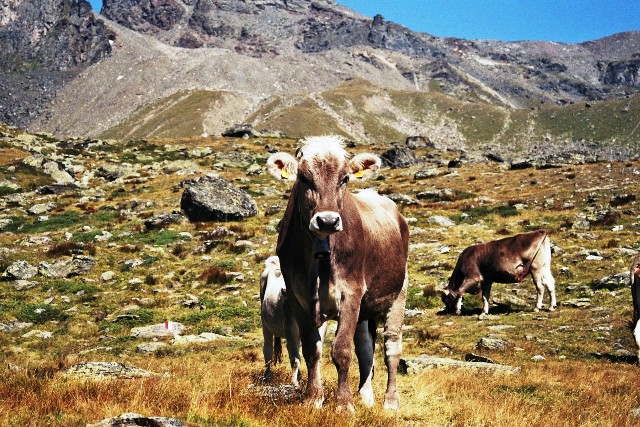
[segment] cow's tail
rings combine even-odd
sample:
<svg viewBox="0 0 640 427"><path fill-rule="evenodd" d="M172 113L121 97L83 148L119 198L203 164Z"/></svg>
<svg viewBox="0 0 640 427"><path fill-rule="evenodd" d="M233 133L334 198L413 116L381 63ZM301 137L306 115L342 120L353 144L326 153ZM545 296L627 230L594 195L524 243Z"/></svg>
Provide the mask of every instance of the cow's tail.
<svg viewBox="0 0 640 427"><path fill-rule="evenodd" d="M274 337L274 342L272 356L272 364L277 364L281 362L282 358L282 345L281 338L279 337Z"/></svg>

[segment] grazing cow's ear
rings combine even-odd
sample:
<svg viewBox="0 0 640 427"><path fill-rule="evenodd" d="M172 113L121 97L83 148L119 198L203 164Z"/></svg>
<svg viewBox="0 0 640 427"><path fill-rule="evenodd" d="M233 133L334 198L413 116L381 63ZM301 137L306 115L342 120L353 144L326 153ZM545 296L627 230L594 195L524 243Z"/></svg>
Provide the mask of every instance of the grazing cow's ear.
<svg viewBox="0 0 640 427"><path fill-rule="evenodd" d="M286 180L295 181L297 176L298 163L296 159L288 153L278 152L269 157L266 164L270 173L277 178Z"/></svg>
<svg viewBox="0 0 640 427"><path fill-rule="evenodd" d="M363 179L367 179L374 175L381 167L381 159L377 156L373 154L369 153L364 153L354 156L351 160L349 166L353 177Z"/></svg>
<svg viewBox="0 0 640 427"><path fill-rule="evenodd" d="M440 293L444 296L448 296L450 293L449 289L445 288L441 289L440 288Z"/></svg>

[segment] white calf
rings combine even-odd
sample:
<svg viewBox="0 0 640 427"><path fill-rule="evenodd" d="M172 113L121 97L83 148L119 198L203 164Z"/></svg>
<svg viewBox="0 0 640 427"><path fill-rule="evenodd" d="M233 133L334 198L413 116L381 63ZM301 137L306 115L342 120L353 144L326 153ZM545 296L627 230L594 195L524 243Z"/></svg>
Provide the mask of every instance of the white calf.
<svg viewBox="0 0 640 427"><path fill-rule="evenodd" d="M640 364L640 255L634 259L631 265L630 272L631 289L634 309L633 319L634 335L638 350L638 364Z"/></svg>
<svg viewBox="0 0 640 427"><path fill-rule="evenodd" d="M291 383L297 387L298 383L300 363L300 339L297 325L292 315L287 313L288 309L285 297L285 282L281 272L279 258L271 255L265 262L265 268L260 278L261 317L264 341L263 348L263 353L265 361L265 371L264 376L265 380L271 380L271 365L280 362L282 354L281 338L286 338L289 358L292 372Z"/></svg>

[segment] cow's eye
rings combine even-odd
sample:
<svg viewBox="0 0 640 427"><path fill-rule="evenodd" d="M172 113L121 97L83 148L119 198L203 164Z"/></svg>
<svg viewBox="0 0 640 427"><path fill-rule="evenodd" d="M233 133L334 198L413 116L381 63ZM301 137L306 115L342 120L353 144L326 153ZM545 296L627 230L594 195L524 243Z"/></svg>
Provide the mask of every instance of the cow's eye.
<svg viewBox="0 0 640 427"><path fill-rule="evenodd" d="M349 181L349 175L347 175L340 181L339 185L342 186L346 185Z"/></svg>

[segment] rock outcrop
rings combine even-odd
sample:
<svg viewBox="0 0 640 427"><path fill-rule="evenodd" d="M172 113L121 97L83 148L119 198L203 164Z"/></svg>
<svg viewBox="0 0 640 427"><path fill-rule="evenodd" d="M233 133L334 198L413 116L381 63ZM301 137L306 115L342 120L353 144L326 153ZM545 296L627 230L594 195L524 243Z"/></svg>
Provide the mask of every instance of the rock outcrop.
<svg viewBox="0 0 640 427"><path fill-rule="evenodd" d="M79 72L83 66L92 64L109 55L111 51L110 39L115 35L106 28L103 21L96 18L87 0L24 0L0 3L0 100L0 121L23 126L27 124L37 116L45 113L46 106L55 95L56 91Z"/></svg>

